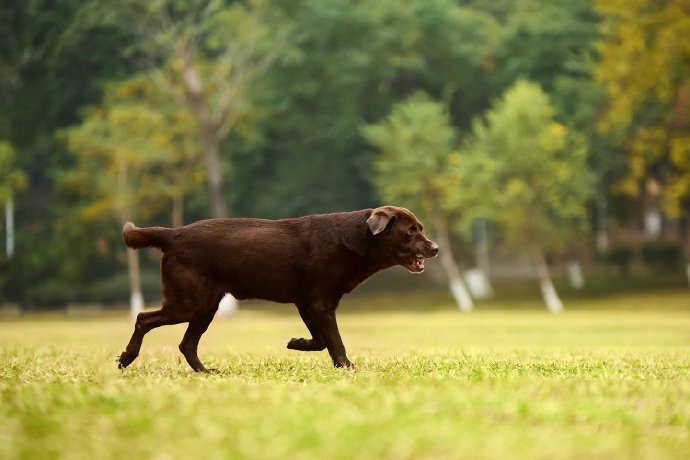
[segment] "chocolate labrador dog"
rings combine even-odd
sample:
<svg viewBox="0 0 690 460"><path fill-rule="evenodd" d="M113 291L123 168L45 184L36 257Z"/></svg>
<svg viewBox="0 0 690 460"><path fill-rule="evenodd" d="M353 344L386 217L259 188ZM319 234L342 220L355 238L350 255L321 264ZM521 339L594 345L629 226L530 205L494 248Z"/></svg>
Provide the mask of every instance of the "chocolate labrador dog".
<svg viewBox="0 0 690 460"><path fill-rule="evenodd" d="M118 358L119 368L125 368L137 358L145 334L156 327L185 322L190 323L178 348L195 371L207 371L197 356L198 341L213 319L221 299L228 292L238 299L262 299L283 303L294 303L312 338L292 338L287 345L289 349L305 351L320 351L327 348L335 367L351 367L337 326L335 312L340 299L376 272L400 264L412 273L424 271L424 259L437 256L438 245L423 236L422 225L409 210L391 205L373 209L278 220L246 219L210 219L177 228L152 227L139 229L130 222L123 227L124 241L129 248L157 247L163 252L161 264L162 305L160 310L139 313L133 334L125 350Z"/></svg>

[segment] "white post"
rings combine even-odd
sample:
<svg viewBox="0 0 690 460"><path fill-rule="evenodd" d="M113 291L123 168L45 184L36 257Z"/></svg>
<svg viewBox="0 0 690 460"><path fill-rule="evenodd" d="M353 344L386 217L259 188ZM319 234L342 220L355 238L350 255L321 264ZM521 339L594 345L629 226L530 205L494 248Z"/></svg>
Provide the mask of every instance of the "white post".
<svg viewBox="0 0 690 460"><path fill-rule="evenodd" d="M549 311L553 313L560 313L563 309L563 304L557 293L550 276L548 267L543 252L540 248L533 249L533 258L536 272L539 280L543 298Z"/></svg>
<svg viewBox="0 0 690 460"><path fill-rule="evenodd" d="M14 211L13 198L11 194L7 197L6 206L6 254L9 260L13 256L15 247L14 240Z"/></svg>
<svg viewBox="0 0 690 460"><path fill-rule="evenodd" d="M484 271L480 268L473 268L465 271L465 277L466 283L472 297L476 299L486 299L493 296L493 291L487 278Z"/></svg>
<svg viewBox="0 0 690 460"><path fill-rule="evenodd" d="M234 315L238 309L238 302L236 298L229 293L226 293L224 297L221 299L217 313L217 317L230 317Z"/></svg>
<svg viewBox="0 0 690 460"><path fill-rule="evenodd" d="M480 292L472 292L475 298L479 298L484 299L493 297L493 290L489 280L490 274L490 263L488 237L487 225L486 220L480 219L477 223L478 238L479 242L477 243L476 254L477 267L480 269L482 277L482 288ZM472 287L470 283L470 290L472 291Z"/></svg>
<svg viewBox="0 0 690 460"><path fill-rule="evenodd" d="M645 232L650 238L657 239L661 236L662 224L662 216L661 209L657 207L653 207L646 210L644 214L644 226Z"/></svg>
<svg viewBox="0 0 690 460"><path fill-rule="evenodd" d="M573 259L568 261L567 269L570 286L578 290L583 288L585 284L584 276L582 270L581 266L577 260Z"/></svg>
<svg viewBox="0 0 690 460"><path fill-rule="evenodd" d="M452 278L449 282L450 291L459 309L464 313L470 313L473 309L473 302L469 293L466 287L460 278Z"/></svg>
<svg viewBox="0 0 690 460"><path fill-rule="evenodd" d="M463 280L462 274L453 257L450 240L445 223L441 219L437 218L435 224L437 235L437 241L440 247L439 254L440 260L448 279L450 291L458 307L462 312L467 313L472 312L474 305L469 292Z"/></svg>
<svg viewBox="0 0 690 460"><path fill-rule="evenodd" d="M563 308L563 304L557 293L553 284L550 279L541 279L540 282L542 294L548 310L553 313L558 313L562 312Z"/></svg>
<svg viewBox="0 0 690 460"><path fill-rule="evenodd" d="M132 318L136 318L139 313L143 310L144 306L144 301L143 297L142 292L137 290L131 293L130 302L130 311Z"/></svg>
<svg viewBox="0 0 690 460"><path fill-rule="evenodd" d="M126 250L127 255L128 269L130 280L130 314L134 319L144 309L144 301L141 287L141 283L138 252L134 249L128 248Z"/></svg>

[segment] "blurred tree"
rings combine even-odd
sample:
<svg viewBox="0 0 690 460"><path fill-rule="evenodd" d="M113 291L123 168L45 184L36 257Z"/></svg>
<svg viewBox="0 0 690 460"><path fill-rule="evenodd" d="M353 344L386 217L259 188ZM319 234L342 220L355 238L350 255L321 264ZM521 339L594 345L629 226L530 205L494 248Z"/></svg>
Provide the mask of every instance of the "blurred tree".
<svg viewBox="0 0 690 460"><path fill-rule="evenodd" d="M217 137L221 176L233 186L229 197L233 214L275 217L373 206L379 202L371 182L373 156L359 128L364 123L375 123L390 113L392 105L421 89L446 105L453 125L468 130L472 119L489 107L489 101L522 75L539 82L551 95L559 121L590 136L595 163L610 168L613 156L602 140L612 136L600 132L598 140L586 129L599 110L597 82L591 82L592 44L598 18L590 0L543 2L535 0L377 0L258 0L169 0L112 2L104 0L34 0L27 2L0 2L0 137L14 145L16 166L26 173L26 190L16 196L17 250L12 262L0 268L8 299L26 306L88 301L88 291L72 289L73 285L91 286L118 273L119 228L106 218L88 222L77 218L87 206L83 188L66 186L80 164L54 136L61 128L78 123L85 107L100 103L105 80L122 81L144 67L160 91L158 96L176 104L197 136L187 142L204 145L203 136ZM149 169L151 187L139 195L143 220L168 218L175 178L155 179L173 169L161 166ZM186 214L205 218L210 192L197 192L198 186L185 195ZM137 109L157 113L167 122L172 105L167 102ZM226 113L226 136L217 125ZM212 129L202 131L205 113ZM680 178L678 166L672 166L672 176Z"/></svg>
<svg viewBox="0 0 690 460"><path fill-rule="evenodd" d="M78 167L63 178L62 187L79 190L83 205L80 210L80 219L85 222L113 217L121 226L127 221L153 215L165 207L165 200L171 203L173 225L183 225L183 197L196 188L206 177L199 167L200 149L195 147L196 134L192 121L193 116L187 107L171 105L167 96L160 93L146 76L137 76L108 88L102 106L90 109L82 125L65 130L65 137L70 150L76 155ZM138 253L127 248L127 262L131 278L132 310L136 314L143 304L140 283Z"/></svg>
<svg viewBox="0 0 690 460"><path fill-rule="evenodd" d="M547 2L536 0L517 0L507 4L503 13L493 13L503 16L500 41L495 52L496 68L495 78L499 81L499 90L503 91L514 83L516 79L521 78L536 82L557 101L558 98L557 84L560 79L568 78L572 79L589 78L590 69L584 64L588 60L596 39L599 20L593 0L554 0Z"/></svg>
<svg viewBox="0 0 690 460"><path fill-rule="evenodd" d="M233 183L240 189L236 197L248 197L233 204L241 214L280 217L372 206L379 200L371 186L371 152L359 131L362 123L376 122L388 114L394 103L421 89L438 99L446 97L453 108L454 122L469 124L470 113L487 107L491 92L488 87L490 66L485 65L497 37L495 22L488 14L462 7L452 0L361 1L341 0L325 2L317 0L272 1L272 9L282 10L278 17L289 17L295 33L289 35L284 51L255 89L257 98L267 115L261 119L261 135L257 142L238 146L238 160L233 167Z"/></svg>
<svg viewBox="0 0 690 460"><path fill-rule="evenodd" d="M441 248L440 259L449 281L450 288L460 309L467 312L472 311L473 303L466 287L460 270L454 258L449 231L454 226L449 222L458 218L458 214L451 214L448 209L450 160L456 141L456 132L450 123L448 114L441 104L432 100L424 93L416 93L404 101L394 106L390 114L378 124L370 125L363 128L365 136L381 153L374 161L374 182L380 195L384 200L414 209L424 221L430 222Z"/></svg>
<svg viewBox="0 0 690 460"><path fill-rule="evenodd" d="M184 103L193 109L204 147L212 217L225 217L228 213L223 179L220 144L248 109L247 86L271 65L282 50L282 26L269 30L264 22L265 6L262 1L232 2L227 6L222 0L196 0L181 2L177 0L158 0L147 2L129 0L113 6L118 13L124 11L123 17L141 39L138 49L145 61L153 80L178 103Z"/></svg>
<svg viewBox="0 0 690 460"><path fill-rule="evenodd" d="M598 5L606 18L602 28L605 41L600 45L601 61L595 77L606 85L607 97L605 113L599 124L600 131L610 138L614 145L625 150L628 156L628 176L619 184L617 191L636 197L641 197L646 210L649 230L659 230L657 215L661 204L672 217L679 217L690 209L690 39L690 4L684 0L669 0L661 2L649 0L624 1L620 0L597 0Z"/></svg>
<svg viewBox="0 0 690 460"><path fill-rule="evenodd" d="M86 245L82 234L68 241L57 235L62 210L70 210L70 203L61 201L53 183L60 170L71 166L71 159L54 139L56 130L77 121L83 105L99 101L104 80L123 78L131 71L130 61L123 57L123 50L131 44L131 36L126 29L94 22L89 10L92 1L76 0L37 0L0 2L0 137L7 139L16 150L16 166L26 173L26 189L15 197L16 225L16 252L11 264L2 267L0 275L6 281L8 301L16 302L23 308L63 305L76 291L67 287L77 279L81 283L95 276L101 276L113 269L96 262L92 247Z"/></svg>
<svg viewBox="0 0 690 460"><path fill-rule="evenodd" d="M517 0L505 1L469 0L473 7L490 13L500 24L500 38L493 57L494 71L491 76L495 83L496 94L502 93L519 78L537 82L550 96L556 111L556 119L570 129L574 129L585 136L588 146L590 167L597 178L596 195L592 203L596 212L594 217L597 247L603 251L608 245L608 224L610 209L610 187L622 174L624 159L619 149L613 148L607 141L607 136L597 131L596 126L603 106L604 87L593 79L599 60L597 46L601 37L600 31L601 15L594 0L557 0L546 2L538 0ZM620 213L620 206L613 211Z"/></svg>
<svg viewBox="0 0 690 460"><path fill-rule="evenodd" d="M456 188L456 202L470 218L483 218L493 222L501 228L504 243L513 248L529 251L539 278L545 301L550 311L561 311L562 304L553 286L543 251L563 249L583 227L586 219L586 203L592 192L591 176L586 163L586 150L580 138L554 119L554 110L548 97L537 84L519 80L500 100L496 101L484 120L475 120L473 130L456 162L457 182L463 186Z"/></svg>

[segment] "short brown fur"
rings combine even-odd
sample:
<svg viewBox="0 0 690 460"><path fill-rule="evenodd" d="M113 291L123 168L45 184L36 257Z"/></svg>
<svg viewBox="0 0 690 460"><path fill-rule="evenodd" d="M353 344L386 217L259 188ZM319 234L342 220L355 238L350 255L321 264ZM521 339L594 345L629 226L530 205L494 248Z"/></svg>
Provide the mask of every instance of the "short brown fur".
<svg viewBox="0 0 690 460"><path fill-rule="evenodd" d="M188 322L189 326L179 347L190 366L196 371L207 371L197 356L198 342L212 320L222 297L228 292L240 300L253 298L285 303L294 303L312 338L292 338L287 348L304 351L320 351L327 348L336 368L351 366L338 330L335 312L341 298L379 270L400 264L415 273L424 270L423 258L436 256L439 247L423 235L421 224L408 209L390 206L380 208L279 220L249 219L211 219L172 229L160 227L138 228L128 222L123 229L124 242L131 248L156 247L163 251L161 266L162 302L161 310L139 313L129 344L118 359L120 368L125 368L137 357L145 334L152 329L164 325Z"/></svg>

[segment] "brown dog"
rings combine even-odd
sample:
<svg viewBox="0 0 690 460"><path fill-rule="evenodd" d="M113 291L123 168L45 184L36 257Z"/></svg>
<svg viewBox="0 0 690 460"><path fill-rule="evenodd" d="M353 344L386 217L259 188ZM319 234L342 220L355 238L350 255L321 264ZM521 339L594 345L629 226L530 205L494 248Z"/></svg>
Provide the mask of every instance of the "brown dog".
<svg viewBox="0 0 690 460"><path fill-rule="evenodd" d="M294 303L312 337L290 339L287 348L304 351L320 351L327 347L335 367L351 366L338 330L335 311L342 296L352 290L376 272L395 265L402 265L412 273L424 271L424 258L435 257L439 247L422 234L422 225L408 209L390 206L380 208L279 220L241 219L211 219L172 229L160 227L138 228L131 223L125 225L123 231L124 242L131 248L154 247L161 249L162 306L160 310L139 313L133 334L125 350L119 357L119 368L125 368L137 358L145 334L154 328L164 325L190 322L179 348L189 364L196 371L207 371L197 356L198 341L212 321L221 299L228 292L239 299L255 298L284 303Z"/></svg>

